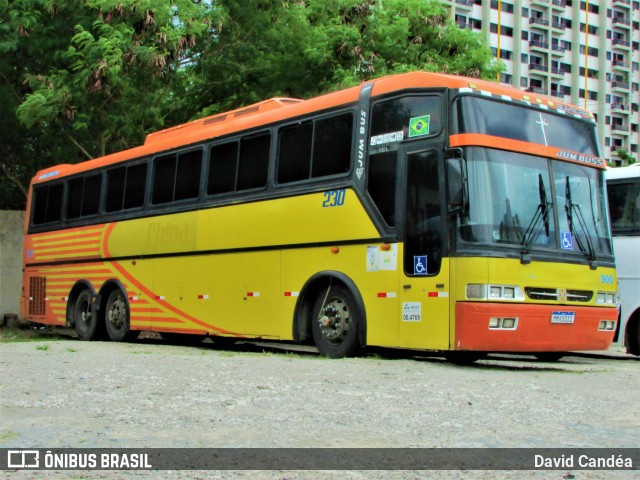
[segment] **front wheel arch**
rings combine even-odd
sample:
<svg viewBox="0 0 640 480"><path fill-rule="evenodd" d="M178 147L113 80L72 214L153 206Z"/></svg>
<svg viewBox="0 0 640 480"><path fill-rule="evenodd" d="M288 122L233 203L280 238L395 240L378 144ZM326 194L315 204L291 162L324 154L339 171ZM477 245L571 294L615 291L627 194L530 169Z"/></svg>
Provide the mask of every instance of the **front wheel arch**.
<svg viewBox="0 0 640 480"><path fill-rule="evenodd" d="M640 356L640 309L637 309L629 318L626 325L624 343L628 353L638 356Z"/></svg>
<svg viewBox="0 0 640 480"><path fill-rule="evenodd" d="M361 321L359 327L359 346L362 347L366 346L367 317L363 299L354 281L344 273L336 271L325 271L317 273L308 279L302 289L295 307L293 321L293 338L296 342L303 343L307 343L312 342L312 314L314 305L318 295L327 290L331 286L342 285L348 290L353 297L357 308L361 316Z"/></svg>

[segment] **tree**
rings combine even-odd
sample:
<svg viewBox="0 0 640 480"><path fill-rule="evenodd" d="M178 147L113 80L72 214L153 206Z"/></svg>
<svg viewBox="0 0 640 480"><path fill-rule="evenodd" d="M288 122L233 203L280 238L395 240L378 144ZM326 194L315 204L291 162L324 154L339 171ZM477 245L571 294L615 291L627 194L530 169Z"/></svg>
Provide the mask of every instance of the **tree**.
<svg viewBox="0 0 640 480"><path fill-rule="evenodd" d="M24 206L29 179L37 170L58 163L74 163L141 144L151 131L275 96L308 97L384 75L419 69L460 74L495 79L498 67L480 35L460 29L450 20L447 10L436 0L85 0L81 2L48 0L0 0L0 114L13 125L0 133L0 208Z"/></svg>
<svg viewBox="0 0 640 480"><path fill-rule="evenodd" d="M6 149L0 160L0 199L21 193L23 205L29 178L38 168L57 163L74 163L140 144L147 132L163 127L165 111L176 101L172 91L174 84L182 81L183 64L191 61L191 49L197 40L207 33L215 14L209 3L189 0L98 0L55 2L51 0L25 0L11 2L0 0L0 107L4 118L15 119L12 128L1 133Z"/></svg>
<svg viewBox="0 0 640 480"><path fill-rule="evenodd" d="M618 149L616 153L620 158L623 162L623 164L630 165L634 164L637 160L624 149Z"/></svg>
<svg viewBox="0 0 640 480"><path fill-rule="evenodd" d="M499 69L482 37L468 29L462 30L450 19L448 11L438 0L228 0L221 3L225 8L219 35L206 47L196 68L204 82L194 98L203 114L210 114L275 96L291 96L305 98L332 90L355 85L371 78L418 69L494 79Z"/></svg>

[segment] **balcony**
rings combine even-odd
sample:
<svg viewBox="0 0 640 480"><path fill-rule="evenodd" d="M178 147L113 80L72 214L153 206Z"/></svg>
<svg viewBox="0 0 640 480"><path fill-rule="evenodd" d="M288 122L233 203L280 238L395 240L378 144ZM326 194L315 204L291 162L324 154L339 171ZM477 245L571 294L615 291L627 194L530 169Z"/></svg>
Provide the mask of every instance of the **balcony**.
<svg viewBox="0 0 640 480"><path fill-rule="evenodd" d="M561 46L556 44L552 44L551 47L552 52L551 53L556 56L561 56L565 53L566 49L565 48Z"/></svg>
<svg viewBox="0 0 640 480"><path fill-rule="evenodd" d="M627 115L630 114L629 108L627 105L620 103L612 103L611 105L611 109L612 113Z"/></svg>
<svg viewBox="0 0 640 480"><path fill-rule="evenodd" d="M549 20L543 18L537 17L530 17L529 19L529 23L531 27L535 27L542 28L546 29L550 24Z"/></svg>
<svg viewBox="0 0 640 480"><path fill-rule="evenodd" d="M566 0L552 0L551 3L553 9L558 10L564 10L564 9L566 6Z"/></svg>
<svg viewBox="0 0 640 480"><path fill-rule="evenodd" d="M630 41L622 39L623 38L616 38L612 40L612 44L614 48L625 50L630 50L631 45Z"/></svg>
<svg viewBox="0 0 640 480"><path fill-rule="evenodd" d="M625 82L617 81L613 81L611 84L613 90L628 92L629 90L629 83Z"/></svg>
<svg viewBox="0 0 640 480"><path fill-rule="evenodd" d="M531 93L536 93L546 95L548 94L548 90L544 88L540 87L530 87L525 90L525 91Z"/></svg>
<svg viewBox="0 0 640 480"><path fill-rule="evenodd" d="M560 78L564 78L566 72L563 70L559 68L553 67L551 67L551 72L554 77Z"/></svg>
<svg viewBox="0 0 640 480"><path fill-rule="evenodd" d="M532 74L539 72L549 73L549 66L547 65L542 65L538 63L530 63L529 66L529 73Z"/></svg>
<svg viewBox="0 0 640 480"><path fill-rule="evenodd" d="M550 2L549 0L531 0L530 4L533 6L548 7Z"/></svg>
<svg viewBox="0 0 640 480"><path fill-rule="evenodd" d="M613 60L612 62L612 66L614 70L621 70L625 71L629 69L630 65L630 63L626 61L620 60Z"/></svg>
<svg viewBox="0 0 640 480"><path fill-rule="evenodd" d="M611 124L611 129L612 133L627 135L629 134L629 130L628 126L616 124L612 125Z"/></svg>
<svg viewBox="0 0 640 480"><path fill-rule="evenodd" d="M612 4L614 5L612 6L617 6L626 8L630 8L631 6L631 1L629 0L613 0Z"/></svg>
<svg viewBox="0 0 640 480"><path fill-rule="evenodd" d="M613 17L612 20L612 25L615 26L626 28L630 28L632 22L628 19L623 17Z"/></svg>
<svg viewBox="0 0 640 480"><path fill-rule="evenodd" d="M552 97L556 97L562 99L564 99L565 95L565 93L560 91L555 90L551 90L550 93L550 94Z"/></svg>
<svg viewBox="0 0 640 480"><path fill-rule="evenodd" d="M541 41L536 40L533 40L529 41L529 47L532 48L540 50L548 50L549 48L549 43Z"/></svg>
<svg viewBox="0 0 640 480"><path fill-rule="evenodd" d="M474 1L472 0L456 0L455 2L455 6L459 9L471 10L472 9L474 5Z"/></svg>
<svg viewBox="0 0 640 480"><path fill-rule="evenodd" d="M562 23L554 21L552 21L551 24L552 29L558 33L561 33L565 31L566 29L566 25Z"/></svg>

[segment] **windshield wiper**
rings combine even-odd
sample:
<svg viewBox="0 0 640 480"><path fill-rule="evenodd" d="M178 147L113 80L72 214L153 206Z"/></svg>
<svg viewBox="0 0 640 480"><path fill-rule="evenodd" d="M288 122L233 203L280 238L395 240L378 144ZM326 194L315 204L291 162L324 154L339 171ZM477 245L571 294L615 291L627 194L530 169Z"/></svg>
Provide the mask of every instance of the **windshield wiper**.
<svg viewBox="0 0 640 480"><path fill-rule="evenodd" d="M549 237L549 232L550 228L549 221L549 209L552 204L548 202L547 197L546 190L541 173L538 177L539 196L540 202L523 236L521 244L523 246L521 262L525 264L531 263L528 255L531 245L537 240L540 235L540 230L536 228L540 220L542 220L546 236Z"/></svg>
<svg viewBox="0 0 640 480"><path fill-rule="evenodd" d="M570 177L566 176L566 184L565 197L566 201L565 208L567 216L569 229L570 233L574 236L578 245L581 250L589 255L590 267L593 271L597 268L595 251L588 231L587 226L579 205L572 202L571 194ZM577 222L584 234L587 246L586 249L579 236L575 232L573 218L573 214L574 210L576 214Z"/></svg>

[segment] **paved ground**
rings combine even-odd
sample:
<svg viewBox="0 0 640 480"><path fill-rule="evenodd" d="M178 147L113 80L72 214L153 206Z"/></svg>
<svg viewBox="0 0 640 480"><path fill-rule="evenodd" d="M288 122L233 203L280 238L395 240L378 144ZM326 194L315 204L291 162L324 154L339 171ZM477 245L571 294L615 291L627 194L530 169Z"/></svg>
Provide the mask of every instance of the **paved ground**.
<svg viewBox="0 0 640 480"><path fill-rule="evenodd" d="M526 356L493 356L470 367L453 366L440 357L376 350L361 358L330 360L317 356L313 349L269 344L242 344L222 350L209 342L196 347L169 344L161 340L148 339L132 343L84 342L68 340L0 344L2 379L0 386L0 447L44 448L135 447L524 447L640 447L639 360L616 349L603 353L586 353L568 356L555 363L540 362ZM325 478L566 478L567 470L546 472L281 472L144 472L127 475L148 478L263 478L274 479ZM47 472L46 478L123 478L123 472ZM577 479L638 478L637 472L577 472L569 473ZM3 472L7 478L36 478L31 472Z"/></svg>

